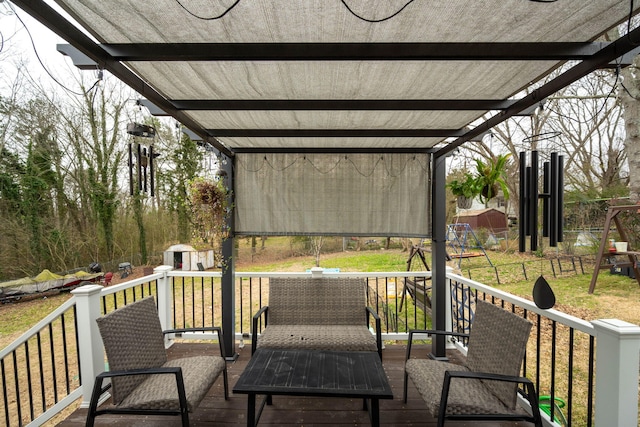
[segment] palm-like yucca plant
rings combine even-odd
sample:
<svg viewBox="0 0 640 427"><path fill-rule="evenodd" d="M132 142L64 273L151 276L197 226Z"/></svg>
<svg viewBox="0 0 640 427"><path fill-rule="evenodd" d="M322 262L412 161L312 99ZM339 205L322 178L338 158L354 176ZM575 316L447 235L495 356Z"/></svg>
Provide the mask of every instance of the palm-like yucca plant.
<svg viewBox="0 0 640 427"><path fill-rule="evenodd" d="M480 159L475 159L477 176L476 181L477 185L481 190L479 195L481 202L486 204L489 200L498 195L498 191L501 189L505 198L508 199L509 195L508 187L506 183L506 168L507 162L511 154L500 155L486 163Z"/></svg>

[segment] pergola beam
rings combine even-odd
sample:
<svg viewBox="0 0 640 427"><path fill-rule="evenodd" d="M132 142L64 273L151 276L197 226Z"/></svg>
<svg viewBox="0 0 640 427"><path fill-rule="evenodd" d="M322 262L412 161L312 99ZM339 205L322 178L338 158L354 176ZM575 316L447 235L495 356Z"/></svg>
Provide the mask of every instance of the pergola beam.
<svg viewBox="0 0 640 427"><path fill-rule="evenodd" d="M321 137L330 138L342 137L347 138L369 138L373 137L396 138L435 137L457 137L465 134L465 130L459 129L245 129L239 128L237 129L207 129L208 133L217 137L256 137L303 138Z"/></svg>
<svg viewBox="0 0 640 427"><path fill-rule="evenodd" d="M436 150L432 147L404 147L400 148L394 147L370 147L366 148L358 147L317 147L298 147L294 148L284 147L235 147L233 151L237 154L244 153L262 153L260 154L277 153L304 154L316 154L320 153L329 154L370 154L374 153L385 154L393 154L397 153L412 154L422 153L423 154L430 154Z"/></svg>
<svg viewBox="0 0 640 427"><path fill-rule="evenodd" d="M505 111L493 116L439 150L435 153L435 157L445 156L473 138L490 130L497 125L518 114L536 105L548 97L614 60L623 56L637 48L640 42L640 27L637 27L624 36L607 45L600 51L589 58L579 63L522 98Z"/></svg>
<svg viewBox="0 0 640 427"><path fill-rule="evenodd" d="M506 110L518 100L457 99L425 99L421 100L397 99L363 99L359 100L323 99L299 99L287 100L283 99L219 100L199 100L170 100L177 110L183 110L204 111L208 110L247 111L258 111L262 110L279 111L325 111L340 110L377 111L419 111L438 110L467 111Z"/></svg>
<svg viewBox="0 0 640 427"><path fill-rule="evenodd" d="M609 44L604 42L568 42L472 43L408 43L140 43L100 44L101 48L116 60L121 61L424 61L428 60L465 61L492 61L497 60L532 61L585 60Z"/></svg>

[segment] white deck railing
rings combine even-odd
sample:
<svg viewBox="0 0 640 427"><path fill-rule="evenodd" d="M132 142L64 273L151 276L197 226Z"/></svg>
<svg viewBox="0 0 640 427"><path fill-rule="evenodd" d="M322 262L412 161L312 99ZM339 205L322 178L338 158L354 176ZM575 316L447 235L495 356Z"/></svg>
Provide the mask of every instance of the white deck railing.
<svg viewBox="0 0 640 427"><path fill-rule="evenodd" d="M114 286L89 285L73 290L73 297L5 349L0 351L3 399L0 411L4 412L6 425L41 425L81 397L83 407L88 404L95 376L105 369L104 351L95 320L104 313L147 295L156 295L162 328L207 322L220 324L221 274L214 272L182 272L161 265L151 275ZM573 420L571 425L622 426L638 426L638 375L640 340L640 327L613 319L605 319L588 322L555 310L540 310L530 301L454 274L448 274L453 296L453 306L457 307L456 294L461 288L483 299L490 299L530 318L535 325L525 367L525 374L534 380L540 393L569 399L569 408L563 408ZM379 272L375 273L323 273L330 275L365 277L369 283L370 301L384 318L383 340L406 340L408 329L427 327L425 316L414 307L409 296L404 296L403 307L399 309L405 278L430 276L430 272ZM307 276L315 273L250 273L236 272L236 302L235 337L240 344L252 332L249 328L250 318L260 305L266 304L266 290L269 276ZM44 391L60 381L61 376L66 378L66 385L52 397ZM586 375L578 361L584 359L585 351L588 362ZM64 357L60 356L54 342L64 346ZM51 347L50 355L39 348ZM454 327L457 323L454 315L451 322Z"/></svg>

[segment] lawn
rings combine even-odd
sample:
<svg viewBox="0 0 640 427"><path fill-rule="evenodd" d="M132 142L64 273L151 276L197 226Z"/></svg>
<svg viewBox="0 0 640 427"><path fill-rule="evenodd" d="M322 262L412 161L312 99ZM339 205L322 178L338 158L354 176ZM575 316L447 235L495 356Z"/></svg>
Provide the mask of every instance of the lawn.
<svg viewBox="0 0 640 427"><path fill-rule="evenodd" d="M464 259L460 262L460 273L465 276L508 292L530 299L533 286L537 277L543 274L555 292L557 304L555 308L586 320L602 318L615 318L640 325L640 291L637 281L622 275L611 275L608 270L601 270L594 294L587 293L593 272L593 256L584 258L584 265L575 272L560 273L556 267L556 278L551 267L551 261L532 254L500 251L486 251L493 267L484 256ZM297 255L304 251L294 245L288 237L268 237L262 250L259 245L252 256L249 239L238 239L238 252L235 265L236 271L304 271L315 266L315 257L311 255ZM351 249L343 252L341 248L337 252L321 253L320 266L328 268L338 268L344 272L406 271L408 252L398 249L370 249L358 251ZM0 348L6 346L68 298L67 293L20 302L0 305ZM431 266L431 255L426 247L427 264ZM339 244L328 242L326 246L335 249ZM523 264L527 272L527 279L523 273ZM449 262L456 268L458 262ZM500 283L496 277L497 270ZM418 266L412 269L422 269Z"/></svg>
<svg viewBox="0 0 640 427"><path fill-rule="evenodd" d="M543 258L531 253L520 253L512 251L487 250L488 258L483 256L461 259L459 270L457 259L449 262L462 275L513 294L532 300L531 296L534 283L541 274L545 277L556 295L556 309L586 320L602 318L615 318L640 325L640 287L637 281L623 275L612 274L606 269L600 270L594 294L587 293L594 270L594 257L592 253L581 253L582 266L575 257L575 272L571 260L564 255L551 251ZM271 237L266 241L264 250L257 249L251 262L250 247L245 239L239 243L236 271L304 271L315 266L315 257L308 255L291 257L282 255L290 252L289 239L284 237ZM408 252L397 249L356 250L323 253L320 257L320 267L338 268L342 271L370 272L379 271L405 271L407 267ZM431 266L431 253L426 247L427 264ZM558 256L562 259L561 267L558 266ZM526 269L526 279L522 269Z"/></svg>

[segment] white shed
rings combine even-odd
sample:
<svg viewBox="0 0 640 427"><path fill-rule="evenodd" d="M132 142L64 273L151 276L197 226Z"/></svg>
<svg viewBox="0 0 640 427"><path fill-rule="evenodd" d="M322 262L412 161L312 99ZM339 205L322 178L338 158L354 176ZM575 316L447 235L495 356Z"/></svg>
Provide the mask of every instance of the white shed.
<svg viewBox="0 0 640 427"><path fill-rule="evenodd" d="M192 271L205 270L214 267L214 256L213 249L197 250L190 245L182 244L177 244L169 247L164 253L164 264L172 266L177 270Z"/></svg>

